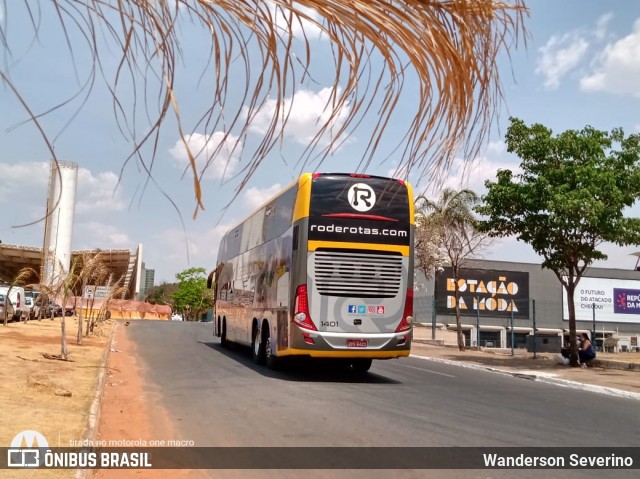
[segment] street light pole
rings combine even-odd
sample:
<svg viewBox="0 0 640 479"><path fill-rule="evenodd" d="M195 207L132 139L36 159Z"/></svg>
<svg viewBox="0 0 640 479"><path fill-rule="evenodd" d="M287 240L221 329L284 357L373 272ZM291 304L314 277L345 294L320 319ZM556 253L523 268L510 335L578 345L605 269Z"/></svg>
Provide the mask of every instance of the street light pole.
<svg viewBox="0 0 640 479"><path fill-rule="evenodd" d="M592 302L592 332L591 341L594 348L596 347L595 339L596 325L596 304Z"/></svg>
<svg viewBox="0 0 640 479"><path fill-rule="evenodd" d="M432 301L432 340L436 340L436 305L435 290L434 293Z"/></svg>
<svg viewBox="0 0 640 479"><path fill-rule="evenodd" d="M535 299L532 299L532 304L533 326L533 356L535 360L537 357L537 343L536 322L536 316Z"/></svg>
<svg viewBox="0 0 640 479"><path fill-rule="evenodd" d="M477 347L479 350L480 346L480 314L479 297L476 297L476 319L477 339Z"/></svg>
<svg viewBox="0 0 640 479"><path fill-rule="evenodd" d="M514 356L514 319L513 306L511 309L511 356Z"/></svg>

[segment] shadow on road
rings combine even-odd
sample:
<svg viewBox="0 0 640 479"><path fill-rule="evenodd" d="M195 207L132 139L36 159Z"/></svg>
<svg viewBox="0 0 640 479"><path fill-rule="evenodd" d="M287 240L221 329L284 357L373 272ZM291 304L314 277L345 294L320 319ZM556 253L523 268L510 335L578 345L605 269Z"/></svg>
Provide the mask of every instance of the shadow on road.
<svg viewBox="0 0 640 479"><path fill-rule="evenodd" d="M397 384L401 382L382 375L371 372L357 374L338 365L330 360L303 358L283 358L280 362L276 371L261 365L257 365L253 361L250 348L235 344L230 344L229 348L222 347L219 341L198 341L202 344L221 354L266 377L288 381L313 382L353 383L376 384ZM377 362L374 360L374 367Z"/></svg>

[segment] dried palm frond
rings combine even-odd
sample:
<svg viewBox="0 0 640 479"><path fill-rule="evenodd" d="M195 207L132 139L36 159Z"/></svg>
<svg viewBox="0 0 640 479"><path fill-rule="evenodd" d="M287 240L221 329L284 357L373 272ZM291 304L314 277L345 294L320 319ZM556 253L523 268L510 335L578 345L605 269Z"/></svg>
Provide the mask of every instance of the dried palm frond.
<svg viewBox="0 0 640 479"><path fill-rule="evenodd" d="M80 33L91 53L91 72L80 84L76 96L87 98L98 78L105 75L103 56L115 45L119 59L114 76L106 79L112 95L114 113L121 132L134 146L130 157L152 180L162 125L172 114L189 159L197 205L194 216L203 205L200 183L204 173L224 148L244 149L239 192L264 158L283 141L291 110L289 99L308 77L314 58L312 42L306 32L317 28L329 41L335 70L329 96L315 135L296 164L301 168L330 154L366 119L374 118L362 150L359 169L363 170L380 156L383 136L395 114L409 121L393 150L405 175L416 171L436 179L449 169L453 154L462 150L466 159L474 157L485 138L502 95L497 62L499 52L509 53L523 35L524 0L297 0L57 0L23 1L36 37L43 22L58 22L74 61L82 49L74 43ZM212 71L213 85L206 112L197 124L187 128L182 119L181 100L176 85L182 52L182 32L207 31L207 44L201 45L211 58L202 73ZM204 127L206 137L223 130L224 138L209 152L205 167L198 167L195 158L200 152L190 149L188 133ZM31 109L7 70L0 69L0 79L21 103L56 159L52 141L40 121L41 115ZM249 147L244 141L253 120L275 104L261 139ZM9 28L16 3L11 1L12 10L5 9L5 23L0 25L0 44L10 58ZM400 96L409 87L415 94L414 111L397 112ZM240 106L231 101L229 91L239 83L243 92ZM44 3L54 6L55 16L46 16L42 11ZM146 114L148 123L141 132L139 108ZM238 80L231 69L239 66L245 77ZM150 147L150 154L143 153L144 146Z"/></svg>

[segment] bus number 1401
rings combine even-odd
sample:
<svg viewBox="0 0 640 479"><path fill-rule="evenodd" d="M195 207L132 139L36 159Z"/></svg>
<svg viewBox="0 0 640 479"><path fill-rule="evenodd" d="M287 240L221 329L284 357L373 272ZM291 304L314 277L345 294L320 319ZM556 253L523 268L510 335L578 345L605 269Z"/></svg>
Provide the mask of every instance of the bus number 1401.
<svg viewBox="0 0 640 479"><path fill-rule="evenodd" d="M321 327L338 327L338 321L320 321Z"/></svg>

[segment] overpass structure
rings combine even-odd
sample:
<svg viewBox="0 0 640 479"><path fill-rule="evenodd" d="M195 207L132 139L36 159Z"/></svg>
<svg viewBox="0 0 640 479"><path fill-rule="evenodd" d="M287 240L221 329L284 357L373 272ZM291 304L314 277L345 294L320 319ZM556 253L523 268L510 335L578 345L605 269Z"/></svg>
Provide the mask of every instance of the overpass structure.
<svg viewBox="0 0 640 479"><path fill-rule="evenodd" d="M122 284L128 291L128 298L136 299L140 292L142 277L141 267L142 261L142 244L134 251L126 249L86 250L79 250L71 251L71 262L82 257L83 253L93 255L101 252L101 261L113 274L115 279L123 278ZM4 244L0 243L0 283L11 283L22 268L33 268L42 279L45 257L43 248Z"/></svg>

